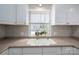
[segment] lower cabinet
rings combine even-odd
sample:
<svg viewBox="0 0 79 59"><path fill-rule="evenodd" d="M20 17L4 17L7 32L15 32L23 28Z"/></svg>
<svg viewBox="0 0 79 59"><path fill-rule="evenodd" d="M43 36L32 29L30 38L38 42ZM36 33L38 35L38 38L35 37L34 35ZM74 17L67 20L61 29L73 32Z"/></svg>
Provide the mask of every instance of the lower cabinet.
<svg viewBox="0 0 79 59"><path fill-rule="evenodd" d="M46 55L61 55L61 47L45 47L47 48L43 48L43 54Z"/></svg>
<svg viewBox="0 0 79 59"><path fill-rule="evenodd" d="M64 55L74 55L74 48L72 47L62 47L61 50L61 54Z"/></svg>
<svg viewBox="0 0 79 59"><path fill-rule="evenodd" d="M79 55L79 49L78 48L70 47L30 47L26 48L10 48L6 50L2 53L0 54L3 55Z"/></svg>
<svg viewBox="0 0 79 59"><path fill-rule="evenodd" d="M8 54L11 55L22 55L22 48L9 48L8 50Z"/></svg>
<svg viewBox="0 0 79 59"><path fill-rule="evenodd" d="M79 49L78 48L74 48L74 55L79 55Z"/></svg>
<svg viewBox="0 0 79 59"><path fill-rule="evenodd" d="M42 55L42 48L23 48L23 55Z"/></svg>
<svg viewBox="0 0 79 59"><path fill-rule="evenodd" d="M72 47L52 47L50 48L46 47L48 48L43 48L43 55L79 55L79 49Z"/></svg>
<svg viewBox="0 0 79 59"><path fill-rule="evenodd" d="M42 48L9 48L8 50L8 54L11 55L42 55Z"/></svg>

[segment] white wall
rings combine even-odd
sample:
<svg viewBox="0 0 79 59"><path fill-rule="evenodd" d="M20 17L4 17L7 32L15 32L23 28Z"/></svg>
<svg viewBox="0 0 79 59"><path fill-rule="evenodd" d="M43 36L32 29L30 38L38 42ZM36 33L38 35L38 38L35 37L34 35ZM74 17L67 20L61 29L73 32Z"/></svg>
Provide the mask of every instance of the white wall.
<svg viewBox="0 0 79 59"><path fill-rule="evenodd" d="M51 29L51 36L60 37L68 37L72 35L72 26L68 26L64 25L60 26L61 25L55 25L57 26L52 26Z"/></svg>
<svg viewBox="0 0 79 59"><path fill-rule="evenodd" d="M4 38L5 36L5 26L4 25L0 25L0 38Z"/></svg>
<svg viewBox="0 0 79 59"><path fill-rule="evenodd" d="M27 37L28 35L28 26L6 26L6 37Z"/></svg>

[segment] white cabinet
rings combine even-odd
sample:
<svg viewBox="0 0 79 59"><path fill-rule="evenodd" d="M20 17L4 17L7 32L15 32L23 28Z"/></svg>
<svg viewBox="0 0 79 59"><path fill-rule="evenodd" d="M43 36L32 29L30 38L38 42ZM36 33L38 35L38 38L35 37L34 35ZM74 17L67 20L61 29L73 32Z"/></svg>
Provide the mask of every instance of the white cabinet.
<svg viewBox="0 0 79 59"><path fill-rule="evenodd" d="M53 47L34 47L20 48L11 48L7 49L0 54L1 55L79 55L79 48L71 47L64 46L66 47L62 46L63 47L55 47L57 46Z"/></svg>
<svg viewBox="0 0 79 59"><path fill-rule="evenodd" d="M18 4L17 7L17 16L16 20L17 18L16 25L28 25L29 23L29 10L28 5L24 4Z"/></svg>
<svg viewBox="0 0 79 59"><path fill-rule="evenodd" d="M74 48L72 47L62 47L62 53L61 51L62 55L73 55L74 53Z"/></svg>
<svg viewBox="0 0 79 59"><path fill-rule="evenodd" d="M59 4L61 5L58 4L56 5L52 5L51 14L51 25L66 25L66 21L67 23L66 19L67 7L65 5Z"/></svg>
<svg viewBox="0 0 79 59"><path fill-rule="evenodd" d="M10 4L11 5L7 4L1 4L0 7L0 24L15 24L16 20L16 5Z"/></svg>
<svg viewBox="0 0 79 59"><path fill-rule="evenodd" d="M79 25L79 17L78 17L79 15L78 15L79 14L79 8L78 5L75 5L75 4L57 4L58 5L52 6L52 10L51 10L51 13L53 11L53 13L51 14L51 17L53 17L53 18L50 19L54 21L52 21L53 24L52 25ZM54 14L54 18L52 14ZM53 22L54 22L54 23Z"/></svg>
<svg viewBox="0 0 79 59"><path fill-rule="evenodd" d="M23 55L42 55L42 48L23 48Z"/></svg>
<svg viewBox="0 0 79 59"><path fill-rule="evenodd" d="M67 6L65 5L56 5L55 8L55 25L66 25L67 20L66 19L67 10Z"/></svg>
<svg viewBox="0 0 79 59"><path fill-rule="evenodd" d="M69 5L69 7L67 11L67 15L66 18L67 16L67 21L69 24L70 25L79 25L79 17L78 12L79 14L78 6L76 5Z"/></svg>
<svg viewBox="0 0 79 59"><path fill-rule="evenodd" d="M0 24L4 24L15 25L28 25L29 23L29 13L28 9L29 9L27 4L1 4L0 7Z"/></svg>
<svg viewBox="0 0 79 59"><path fill-rule="evenodd" d="M74 51L74 55L79 55L79 48L75 48L73 49Z"/></svg>
<svg viewBox="0 0 79 59"><path fill-rule="evenodd" d="M22 48L9 48L8 50L8 54L11 55L22 55Z"/></svg>
<svg viewBox="0 0 79 59"><path fill-rule="evenodd" d="M47 47L43 48L43 55L61 55L61 47L48 47L46 48Z"/></svg>

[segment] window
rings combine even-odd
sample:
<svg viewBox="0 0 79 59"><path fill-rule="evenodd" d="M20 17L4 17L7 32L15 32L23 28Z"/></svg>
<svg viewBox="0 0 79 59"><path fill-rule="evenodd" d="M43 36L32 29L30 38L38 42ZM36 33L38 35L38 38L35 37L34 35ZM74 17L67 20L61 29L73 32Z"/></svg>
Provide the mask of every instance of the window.
<svg viewBox="0 0 79 59"><path fill-rule="evenodd" d="M38 36L36 35L41 36L48 36L50 32L49 33L50 27L49 14L48 12L31 12L30 16L31 14L30 21L30 25L29 29L30 33L30 36Z"/></svg>

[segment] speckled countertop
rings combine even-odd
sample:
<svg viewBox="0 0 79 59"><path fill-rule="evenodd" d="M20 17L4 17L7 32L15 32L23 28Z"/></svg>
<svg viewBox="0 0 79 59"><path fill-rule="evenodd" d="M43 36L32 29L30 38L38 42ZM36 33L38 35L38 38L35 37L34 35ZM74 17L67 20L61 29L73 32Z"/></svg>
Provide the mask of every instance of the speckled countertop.
<svg viewBox="0 0 79 59"><path fill-rule="evenodd" d="M43 45L39 46L35 45L37 46L33 45L35 46L29 45L27 44L28 40L32 39L30 38L9 38L0 40L0 52L1 52L6 49L10 47L47 47L60 46L73 46L79 48L79 39L73 38L69 38L65 37L67 38L50 38L56 42L56 44L49 45L45 46L44 45L42 46Z"/></svg>

